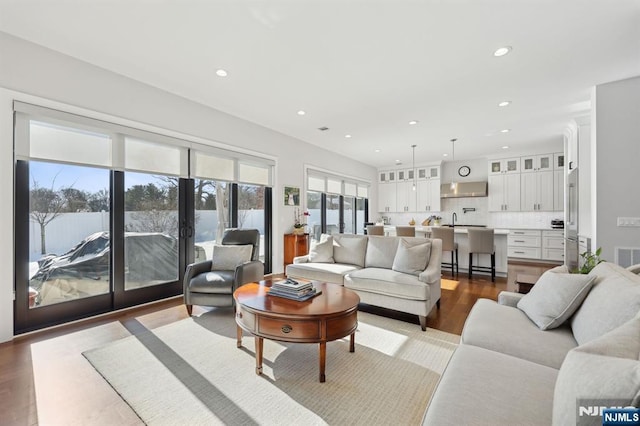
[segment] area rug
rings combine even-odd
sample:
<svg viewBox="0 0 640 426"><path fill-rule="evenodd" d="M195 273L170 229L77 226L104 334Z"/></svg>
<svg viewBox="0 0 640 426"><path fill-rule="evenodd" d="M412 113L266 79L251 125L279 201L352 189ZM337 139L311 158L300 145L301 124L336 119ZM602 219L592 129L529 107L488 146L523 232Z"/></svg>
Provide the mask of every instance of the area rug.
<svg viewBox="0 0 640 426"><path fill-rule="evenodd" d="M348 338L328 343L326 359L326 383L318 382L318 344L286 344L265 339L262 376L255 375L254 338L248 334L244 336L242 348L236 348L236 328L232 313L228 310L213 310L202 315L138 334L83 353L86 358L147 425L256 424L274 425L293 424L330 424L335 425L358 424L419 424L435 386L459 341L459 336L431 329L424 332L416 325L359 311L355 353L350 353Z"/></svg>

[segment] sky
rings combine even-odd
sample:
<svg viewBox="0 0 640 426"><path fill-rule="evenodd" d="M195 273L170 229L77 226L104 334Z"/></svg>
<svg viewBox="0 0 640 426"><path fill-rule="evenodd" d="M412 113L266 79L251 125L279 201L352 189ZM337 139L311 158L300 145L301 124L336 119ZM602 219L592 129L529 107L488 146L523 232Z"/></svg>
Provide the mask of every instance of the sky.
<svg viewBox="0 0 640 426"><path fill-rule="evenodd" d="M53 182L53 189L57 190L64 187L72 187L76 189L93 193L103 189L109 190L109 170L100 168L35 161L30 161L30 185L33 186L33 181L37 182L39 187L47 188L51 188ZM159 179L149 174L132 172L126 172L125 177L125 183L126 189L135 185L142 185L152 182L159 182Z"/></svg>

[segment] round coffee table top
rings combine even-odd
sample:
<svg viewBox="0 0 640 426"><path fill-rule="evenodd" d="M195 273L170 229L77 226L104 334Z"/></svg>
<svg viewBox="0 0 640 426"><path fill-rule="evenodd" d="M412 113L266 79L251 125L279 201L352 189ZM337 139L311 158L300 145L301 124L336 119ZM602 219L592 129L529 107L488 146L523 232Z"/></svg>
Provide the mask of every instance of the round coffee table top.
<svg viewBox="0 0 640 426"><path fill-rule="evenodd" d="M277 314L297 315L304 316L327 315L334 313L341 313L357 306L360 300L356 293L337 284L314 282L314 286L323 293L305 301L299 301L273 296L267 296L272 281L261 281L257 283L249 283L238 288L234 293L235 300L245 307L259 311Z"/></svg>

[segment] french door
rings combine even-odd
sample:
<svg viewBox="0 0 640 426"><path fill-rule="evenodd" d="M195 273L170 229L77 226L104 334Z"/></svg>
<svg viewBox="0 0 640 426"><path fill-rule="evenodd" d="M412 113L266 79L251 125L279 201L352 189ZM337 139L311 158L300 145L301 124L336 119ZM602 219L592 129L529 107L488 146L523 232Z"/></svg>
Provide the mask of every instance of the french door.
<svg viewBox="0 0 640 426"><path fill-rule="evenodd" d="M19 333L179 294L182 290L181 278L187 261L187 248L190 242L189 223L184 206L188 205L193 181L176 177L117 171L92 167L40 161L17 161L16 166L16 224L15 247L16 293L15 332Z"/></svg>

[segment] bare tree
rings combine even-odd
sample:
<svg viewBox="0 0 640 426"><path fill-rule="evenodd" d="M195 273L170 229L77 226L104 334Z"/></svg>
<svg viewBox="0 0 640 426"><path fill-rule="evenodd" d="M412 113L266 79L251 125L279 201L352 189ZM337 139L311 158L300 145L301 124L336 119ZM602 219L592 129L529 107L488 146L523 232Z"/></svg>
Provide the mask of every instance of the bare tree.
<svg viewBox="0 0 640 426"><path fill-rule="evenodd" d="M46 254L46 226L63 212L65 205L65 200L60 191L54 191L53 186L56 178L53 179L51 188L42 188L38 186L38 182L33 181L33 186L30 192L30 219L40 224L41 250L41 254Z"/></svg>

